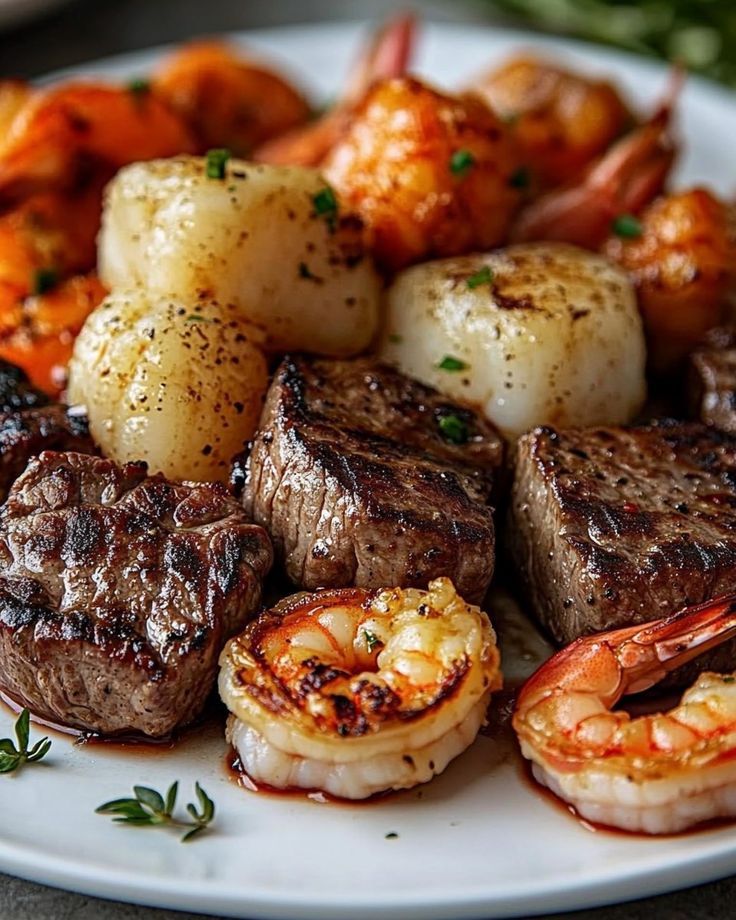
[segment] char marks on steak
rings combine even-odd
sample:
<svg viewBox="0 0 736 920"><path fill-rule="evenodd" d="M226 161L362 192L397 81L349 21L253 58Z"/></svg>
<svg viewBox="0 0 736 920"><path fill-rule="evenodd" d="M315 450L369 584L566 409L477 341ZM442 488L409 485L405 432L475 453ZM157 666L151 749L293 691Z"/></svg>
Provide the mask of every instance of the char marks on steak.
<svg viewBox="0 0 736 920"><path fill-rule="evenodd" d="M77 409L68 409L56 403L51 403L47 395L32 385L22 369L0 359L0 501L4 501L9 488L20 473L24 470L29 459L45 450L67 450L84 453L95 453L95 446L89 434L86 416Z"/></svg>
<svg viewBox="0 0 736 920"><path fill-rule="evenodd" d="M86 416L73 409L69 409L57 403L45 406L11 411L0 415L0 501L4 500L13 483L26 467L29 460L45 450L68 451L91 454L95 452L95 446L90 436Z"/></svg>
<svg viewBox="0 0 736 920"><path fill-rule="evenodd" d="M581 635L660 618L688 604L705 601L736 588L736 439L702 424L662 421L641 427L556 430L537 428L519 441L507 537L522 584L539 619L558 641L566 644ZM729 643L709 654L707 664L714 668L734 666L735 644Z"/></svg>
<svg viewBox="0 0 736 920"><path fill-rule="evenodd" d="M261 582L272 562L271 544L263 529L250 523L240 505L218 484L175 484L159 476L147 477L145 464L117 465L108 460L76 453L45 452L33 460L13 486L0 516L0 685L5 692L43 717L80 729L104 733L139 732L155 738L191 721L200 711L215 679L218 655L226 639L242 627L260 601Z"/></svg>
<svg viewBox="0 0 736 920"><path fill-rule="evenodd" d="M451 577L462 596L480 602L491 579L494 561L494 533L492 511L488 504L495 473L503 459L503 444L495 428L472 410L457 405L433 390L370 358L347 361L287 357L278 369L268 394L259 430L242 473L244 504L251 516L268 530L287 574L294 583L305 588L357 586L421 586L440 574ZM450 417L455 444L444 435L442 419Z"/></svg>
<svg viewBox="0 0 736 920"><path fill-rule="evenodd" d="M707 334L698 348L690 355L688 373L688 400L692 414L706 424L712 425L732 435L736 435L736 327L720 327L712 330Z"/></svg>

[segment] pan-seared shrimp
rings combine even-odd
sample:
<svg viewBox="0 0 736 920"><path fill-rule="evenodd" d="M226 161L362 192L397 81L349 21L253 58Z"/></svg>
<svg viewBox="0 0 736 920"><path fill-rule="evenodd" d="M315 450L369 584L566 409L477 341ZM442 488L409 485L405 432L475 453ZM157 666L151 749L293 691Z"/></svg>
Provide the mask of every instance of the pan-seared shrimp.
<svg viewBox="0 0 736 920"><path fill-rule="evenodd" d="M16 301L12 309L0 311L0 357L23 368L34 384L53 396L58 396L66 384L66 368L72 353L74 342L87 317L105 296L106 290L94 274L74 276L57 284L51 290L31 295ZM0 297L4 291L0 285Z"/></svg>
<svg viewBox="0 0 736 920"><path fill-rule="evenodd" d="M153 78L152 90L193 129L201 151L215 147L227 147L237 156L248 156L255 147L306 122L310 112L308 104L302 94L276 73L248 60L224 43L202 41L186 44L165 60Z"/></svg>
<svg viewBox="0 0 736 920"><path fill-rule="evenodd" d="M605 152L631 121L629 110L618 92L609 82L586 77L564 69L546 60L529 56L520 56L510 60L496 70L473 82L472 86L508 124L516 142L522 162L527 166L541 187L546 188L575 181L591 162Z"/></svg>
<svg viewBox="0 0 736 920"><path fill-rule="evenodd" d="M405 77L376 84L356 112L345 138L333 149L323 168L349 209L356 211L373 233L374 252L382 266L393 271L422 260L488 249L504 241L520 200L517 178L519 162L504 126L478 96L454 97L439 92L415 79Z"/></svg>
<svg viewBox="0 0 736 920"><path fill-rule="evenodd" d="M635 287L649 342L650 365L659 370L665 370L678 362L690 351L708 329L718 324L723 317L736 263L736 237L731 226L727 206L704 188L696 188L658 198L641 213L638 220L627 220L622 227L623 233L611 235L603 246L604 253L627 271Z"/></svg>
<svg viewBox="0 0 736 920"><path fill-rule="evenodd" d="M669 672L707 650L736 636L736 595L729 595L679 612L665 619L579 639L544 663L522 688L512 720L524 755L532 761L535 778L569 803L583 818L632 831L669 834L715 817L736 817L736 675L702 674L671 711L634 717L622 710L611 711L622 696L651 688Z"/></svg>
<svg viewBox="0 0 736 920"><path fill-rule="evenodd" d="M266 143L255 152L254 159L275 165L319 166L332 149L349 129L355 110L373 83L402 76L406 73L413 50L416 32L416 23L413 14L403 13L391 19L372 36L357 58L343 91L336 104L311 124L289 132Z"/></svg>
<svg viewBox="0 0 736 920"><path fill-rule="evenodd" d="M34 192L71 189L95 166L106 172L107 177L127 163L193 151L196 145L184 121L151 92L84 83L66 83L34 93L17 112L10 125L0 156L0 203L11 202Z"/></svg>
<svg viewBox="0 0 736 920"><path fill-rule="evenodd" d="M483 722L490 694L501 686L498 649L489 619L479 608L464 603L446 577L431 581L428 591L393 589L374 591L350 588L295 595L251 623L242 635L231 640L221 656L220 694L231 712L227 732L245 770L254 781L281 788L293 787L323 790L341 797L355 799L428 781L471 744Z"/></svg>
<svg viewBox="0 0 736 920"><path fill-rule="evenodd" d="M613 222L619 215L638 212L661 193L674 161L676 152L670 133L670 108L664 106L649 122L631 132L616 143L603 156L593 163L580 183L552 190L535 199L521 211L511 233L513 241L557 240L597 249L608 236Z"/></svg>

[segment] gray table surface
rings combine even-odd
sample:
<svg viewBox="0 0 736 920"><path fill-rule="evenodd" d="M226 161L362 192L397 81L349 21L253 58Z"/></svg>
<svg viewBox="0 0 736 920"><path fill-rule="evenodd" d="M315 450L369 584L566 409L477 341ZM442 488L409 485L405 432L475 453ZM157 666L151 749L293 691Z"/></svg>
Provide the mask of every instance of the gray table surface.
<svg viewBox="0 0 736 920"><path fill-rule="evenodd" d="M0 69L3 75L32 76L99 57L207 33L307 21L379 17L396 8L396 0L80 0L44 20L0 35ZM43 918L62 920L197 920L193 914L184 914L110 902L60 891L0 874L0 920L37 920ZM561 915L586 920L654 920L701 917L707 920L734 916L736 900L736 876L720 882L624 905ZM436 19L477 20L484 15L476 5L448 1L410 4Z"/></svg>

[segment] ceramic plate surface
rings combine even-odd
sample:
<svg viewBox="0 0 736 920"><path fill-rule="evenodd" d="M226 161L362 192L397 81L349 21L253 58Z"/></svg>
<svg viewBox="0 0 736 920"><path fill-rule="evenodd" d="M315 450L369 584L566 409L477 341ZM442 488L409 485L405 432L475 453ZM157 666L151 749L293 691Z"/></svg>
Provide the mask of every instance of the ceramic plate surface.
<svg viewBox="0 0 736 920"><path fill-rule="evenodd" d="M568 910L652 894L711 880L736 871L736 834L727 828L658 840L589 830L529 785L509 738L483 736L438 779L423 788L365 805L331 805L314 798L258 795L239 788L225 768L221 725L215 720L171 750L73 745L72 740L56 734L46 764L0 779L0 870L42 882L91 894L153 905L241 917L328 918L443 918L494 917ZM543 48L573 66L612 75L644 109L662 94L667 73L654 63L582 45L478 27L439 26L425 28L419 70L440 84L457 85L519 46ZM736 189L736 101L727 91L693 79L682 98L681 134L688 144L677 175L680 183L707 182L726 195ZM162 788L178 778L185 802L198 779L217 803L216 829L193 844L183 845L165 831L118 827L93 811L102 801L128 794L134 782ZM340 83L361 30L355 25L290 28L235 37L295 75L318 96L332 97ZM114 77L144 73L162 53L158 50L101 62L84 71ZM541 642L527 636L506 649L506 676L523 676L545 652ZM519 634L519 626L499 600L489 610L510 638ZM14 717L0 706L0 737L9 735Z"/></svg>

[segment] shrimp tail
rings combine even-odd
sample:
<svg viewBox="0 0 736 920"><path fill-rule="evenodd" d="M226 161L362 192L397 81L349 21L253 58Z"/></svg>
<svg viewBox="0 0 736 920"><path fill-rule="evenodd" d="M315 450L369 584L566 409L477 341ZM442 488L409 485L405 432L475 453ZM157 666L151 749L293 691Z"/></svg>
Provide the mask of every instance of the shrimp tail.
<svg viewBox="0 0 736 920"><path fill-rule="evenodd" d="M736 635L736 592L695 606L687 607L664 619L646 625L620 644L617 650L617 657L629 676L626 693L636 693L648 689L664 677L666 673L686 663ZM659 662L660 668L652 667L655 660Z"/></svg>
<svg viewBox="0 0 736 920"><path fill-rule="evenodd" d="M581 184L551 191L534 201L521 212L512 231L512 240L519 242L538 240L557 240L597 249L610 233L612 221L620 214L639 212L662 191L674 163L677 151L671 132L672 113L680 90L681 78L676 73L663 101L648 122L622 138L590 168Z"/></svg>
<svg viewBox="0 0 736 920"><path fill-rule="evenodd" d="M260 146L254 153L254 160L277 165L319 166L349 127L353 111L373 84L378 81L403 76L409 68L416 42L416 17L411 13L402 13L388 20L372 37L359 54L350 73L344 90L336 104L321 117L305 128L298 128Z"/></svg>

